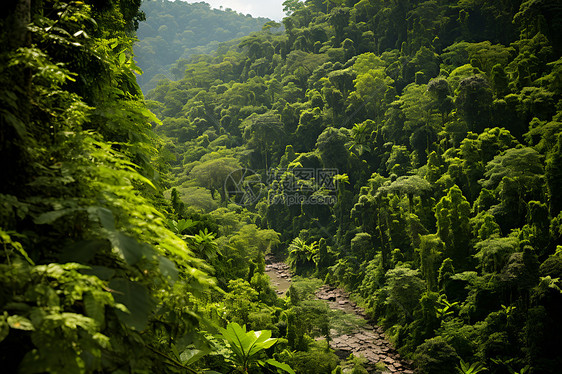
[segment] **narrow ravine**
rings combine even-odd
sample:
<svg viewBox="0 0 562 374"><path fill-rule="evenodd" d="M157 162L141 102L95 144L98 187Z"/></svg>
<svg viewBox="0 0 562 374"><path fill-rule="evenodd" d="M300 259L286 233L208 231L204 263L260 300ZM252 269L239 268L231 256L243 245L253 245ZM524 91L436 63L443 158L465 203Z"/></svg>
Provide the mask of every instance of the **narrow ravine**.
<svg viewBox="0 0 562 374"><path fill-rule="evenodd" d="M386 369L382 373L394 373L413 374L414 372L411 368L411 363L401 358L399 354L385 336L382 328L370 322L367 317L364 310L355 304L344 290L327 285L323 285L316 292L317 299L326 301L332 310L340 310L367 322L353 328L353 330L344 334L338 335L337 331L333 330L330 345L340 358L345 358L352 354L357 357L363 356L367 361L365 368L369 373L381 373L374 366L378 363L383 363ZM290 285L291 276L289 266L285 263L269 256L266 260L266 274L270 277L272 284L280 297L284 296Z"/></svg>

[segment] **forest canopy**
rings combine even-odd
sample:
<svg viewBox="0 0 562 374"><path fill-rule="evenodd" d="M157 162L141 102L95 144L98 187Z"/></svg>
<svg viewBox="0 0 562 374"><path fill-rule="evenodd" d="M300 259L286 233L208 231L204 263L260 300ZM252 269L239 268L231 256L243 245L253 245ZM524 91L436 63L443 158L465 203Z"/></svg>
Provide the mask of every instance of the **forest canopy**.
<svg viewBox="0 0 562 374"><path fill-rule="evenodd" d="M301 373L380 373L391 367L398 372L443 373L557 373L561 365L562 257L562 5L556 0L465 1L287 0L283 28L269 21L219 46L213 53L193 55L175 64L175 80L159 79L144 96L136 80L141 69L156 73L162 66L147 58L138 68L133 51L135 31L144 18L139 1L111 0L103 1L13 0L0 17L0 82L0 163L3 176L0 186L0 358L8 372ZM345 289L395 345L405 366L334 354L334 340L351 322L317 297L321 283ZM139 46L169 50L169 65L189 49L191 37L170 26L178 2L147 2L162 13L146 20L153 33L139 34ZM277 295L266 272L266 261L284 261L294 277L285 297ZM184 8L208 14L209 5L200 3ZM170 31L166 44L161 44L154 35ZM240 15L227 11L235 28Z"/></svg>
<svg viewBox="0 0 562 374"><path fill-rule="evenodd" d="M236 159L261 183L259 196L242 207L257 214L256 225L280 233L279 254L285 253L296 274L315 276L351 291L366 307L371 316L383 326L403 355L412 358L422 373L449 373L470 368L492 372L556 372L560 359L552 348L560 344L559 326L555 323L561 300L558 267L560 247L560 148L562 91L560 85L562 7L556 1L343 1L285 1L288 17L283 19L284 31L263 30L186 65L186 75L177 82L163 81L147 95L148 105L162 121L155 131L166 139L171 155L172 182L180 200L188 199L187 191L194 186L207 187L221 209L236 209L237 194L221 195L197 178L210 159L221 160L224 173L227 160ZM334 189L321 182L328 170L334 170Z"/></svg>
<svg viewBox="0 0 562 374"><path fill-rule="evenodd" d="M143 74L136 77L144 93L155 87L157 82L164 77L170 77L176 80L183 76L183 68L189 58L195 55L207 54L216 50L221 43L245 36L252 32L261 30L262 26L270 20L261 17L255 18L237 12L229 8L223 9L211 9L210 5L204 2L188 3L184 1L144 0L141 6L141 10L144 15L145 20L140 23L136 35L139 40L134 46L134 53L136 62L143 70Z"/></svg>

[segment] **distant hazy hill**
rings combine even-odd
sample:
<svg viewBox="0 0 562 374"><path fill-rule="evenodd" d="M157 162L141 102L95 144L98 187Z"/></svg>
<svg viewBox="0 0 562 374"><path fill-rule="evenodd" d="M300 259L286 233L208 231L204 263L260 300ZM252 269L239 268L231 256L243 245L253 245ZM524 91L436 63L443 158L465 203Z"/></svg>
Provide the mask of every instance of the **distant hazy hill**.
<svg viewBox="0 0 562 374"><path fill-rule="evenodd" d="M197 54L213 52L217 47L219 43L244 36L254 31L260 30L264 23L269 22L268 18L254 18L249 15L244 15L228 8L224 10L212 9L209 4L203 2L191 4L178 0L174 2L162 0L152 1L144 0L141 9L146 13L146 21L141 23L137 33L139 40L135 47L136 60L139 66L145 73L137 80L145 93L155 86L162 74L171 78L170 67L176 60Z"/></svg>

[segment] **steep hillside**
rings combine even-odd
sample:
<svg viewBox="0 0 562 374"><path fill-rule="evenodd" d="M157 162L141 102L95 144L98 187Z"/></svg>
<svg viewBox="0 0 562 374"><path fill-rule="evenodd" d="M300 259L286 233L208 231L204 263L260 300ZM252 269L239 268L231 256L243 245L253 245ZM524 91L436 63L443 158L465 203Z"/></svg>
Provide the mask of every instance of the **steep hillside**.
<svg viewBox="0 0 562 374"><path fill-rule="evenodd" d="M193 293L213 285L208 267L166 223L166 210L172 207L162 197L164 162L158 155L159 142L150 127L158 121L146 108L134 74L137 70L132 59L132 36L140 16L136 1L82 1L70 2L45 0L40 2L10 1L0 16L0 83L0 163L2 174L0 189L0 360L3 373L68 373L171 372L185 365L170 358L186 350L174 342L194 332L198 319L189 306L197 298ZM161 328L173 324L173 330Z"/></svg>
<svg viewBox="0 0 562 374"><path fill-rule="evenodd" d="M219 43L242 37L254 31L259 31L265 23L270 20L263 18L256 18L236 12L229 8L225 9L211 9L210 5L204 2L188 3L184 1L150 0L144 0L141 6L141 10L145 15L145 21L140 23L137 33L138 41L134 46L135 58L143 73L137 80L145 93L155 87L157 81L164 76L176 79L180 78L183 74L182 64L193 55L210 53L216 50ZM179 68L170 71L174 64L179 64Z"/></svg>
<svg viewBox="0 0 562 374"><path fill-rule="evenodd" d="M186 75L177 82L163 81L147 95L150 107L163 122L155 130L168 138L167 146L175 179L175 198L178 216L189 219L197 208L222 222L226 215L244 215L260 228L277 231L296 274L314 275L352 291L390 335L403 354L414 359L422 373L477 372L477 366L493 373L523 372L555 374L562 363L558 353L562 332L558 319L562 308L562 201L560 197L562 171L562 5L557 1L452 1L312 0L285 2L293 14L283 20L286 32L265 29L186 65ZM302 343L313 332L289 317L285 323L290 350L310 352L310 343ZM234 261L227 252L228 236L218 245L225 250L222 261Z"/></svg>

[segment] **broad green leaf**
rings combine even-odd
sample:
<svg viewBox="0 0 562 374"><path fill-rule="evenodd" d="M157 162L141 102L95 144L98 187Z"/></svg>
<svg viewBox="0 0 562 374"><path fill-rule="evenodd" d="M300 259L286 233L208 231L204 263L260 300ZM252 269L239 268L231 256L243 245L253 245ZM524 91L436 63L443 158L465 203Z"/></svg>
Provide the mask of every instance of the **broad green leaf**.
<svg viewBox="0 0 562 374"><path fill-rule="evenodd" d="M285 363L278 362L277 360L273 359L269 359L265 361L265 362L269 364L287 372L291 374L295 374L294 370L287 364Z"/></svg>
<svg viewBox="0 0 562 374"><path fill-rule="evenodd" d="M192 221L191 219L185 220L186 219L182 219L178 221L177 221L176 225L177 233L181 234L183 231L187 229L196 225L196 222Z"/></svg>
<svg viewBox="0 0 562 374"><path fill-rule="evenodd" d="M86 312L86 315L92 318L101 326L104 324L105 316L105 307L102 303L98 302L91 292L87 292L84 297L84 304Z"/></svg>
<svg viewBox="0 0 562 374"><path fill-rule="evenodd" d="M247 352L249 349L253 341L251 339L246 333L246 329L245 324L242 328L238 323L233 322L228 325L226 329L221 329L221 332L224 338L230 343L233 350L235 354L243 358L247 356Z"/></svg>
<svg viewBox="0 0 562 374"><path fill-rule="evenodd" d="M195 349L189 349L182 352L179 357L180 357L181 362L185 365L190 365L192 364L206 355L210 352L210 349L203 350Z"/></svg>
<svg viewBox="0 0 562 374"><path fill-rule="evenodd" d="M223 336L230 344L232 350L236 357L238 363L244 366L246 366L253 361L255 363L257 358L256 354L261 351L270 347L277 342L277 339L271 339L271 330L253 331L253 330L246 332L246 327L233 322L234 323L229 323L226 329L220 329Z"/></svg>
<svg viewBox="0 0 562 374"><path fill-rule="evenodd" d="M81 314L64 312L64 313L47 315L44 320L59 321L65 326L71 329L76 329L79 327L93 334L96 330L96 325L94 320Z"/></svg>
<svg viewBox="0 0 562 374"><path fill-rule="evenodd" d="M30 304L19 302L11 302L4 305L3 309L5 310L18 312L22 314L26 314L31 308Z"/></svg>
<svg viewBox="0 0 562 374"><path fill-rule="evenodd" d="M174 344L172 344L170 348L174 358L181 361L180 359L180 355L176 345Z"/></svg>
<svg viewBox="0 0 562 374"><path fill-rule="evenodd" d="M123 324L140 331L145 329L147 325L150 312L152 311L152 303L149 296L149 293L146 287L136 282L133 282L127 279L119 278L112 280L109 284L109 286L112 291L115 301L126 306L129 312L129 313L118 310L115 312Z"/></svg>
<svg viewBox="0 0 562 374"><path fill-rule="evenodd" d="M135 239L127 235L120 232L115 233L111 234L110 239L113 245L123 257L126 262L130 265L134 265L140 261L144 257L148 258L154 254L154 252L151 247L145 244L141 244Z"/></svg>
<svg viewBox="0 0 562 374"><path fill-rule="evenodd" d="M107 336L100 333L94 333L92 337L102 348L106 349L110 348L110 338Z"/></svg>
<svg viewBox="0 0 562 374"><path fill-rule="evenodd" d="M52 211L47 212L40 215L34 219L34 223L39 225L44 224L49 224L53 223L60 218L72 212L74 212L78 209L72 208L67 208L69 209L64 209Z"/></svg>
<svg viewBox="0 0 562 374"><path fill-rule="evenodd" d="M270 347L276 343L277 339L271 339L272 332L269 330L263 330L261 331L251 331L247 334L251 335L253 334L255 340L250 347L248 351L248 355L250 356L262 350Z"/></svg>
<svg viewBox="0 0 562 374"><path fill-rule="evenodd" d="M34 327L30 320L22 316L16 315L12 315L14 316L9 316L7 319L8 325L9 323L10 328L29 331L34 330Z"/></svg>
<svg viewBox="0 0 562 374"><path fill-rule="evenodd" d="M177 349L178 352L182 352L190 347L195 345L199 347L202 344L198 344L198 336L194 331L190 331L190 332L183 336L176 339L173 346ZM165 306L162 307L158 313L162 314L171 312L171 310Z"/></svg>
<svg viewBox="0 0 562 374"><path fill-rule="evenodd" d="M83 30L80 30L76 32L72 35L75 37L77 37L81 36L85 38L86 39L90 38L89 37L87 33Z"/></svg>
<svg viewBox="0 0 562 374"><path fill-rule="evenodd" d="M178 279L178 270L173 262L167 258L160 255L159 260L159 267L160 271L165 277L169 277L173 283L174 282Z"/></svg>
<svg viewBox="0 0 562 374"><path fill-rule="evenodd" d="M101 207L88 207L88 212L92 218L97 218L104 229L112 231L115 230L115 221L113 213L109 209Z"/></svg>
<svg viewBox="0 0 562 374"><path fill-rule="evenodd" d="M0 230L0 239L4 246L5 249L7 245L9 245L17 251L21 256L25 258L28 263L32 265L36 265L35 264L28 255L21 244L22 243L16 242L18 241L13 241L8 233L2 230Z"/></svg>

